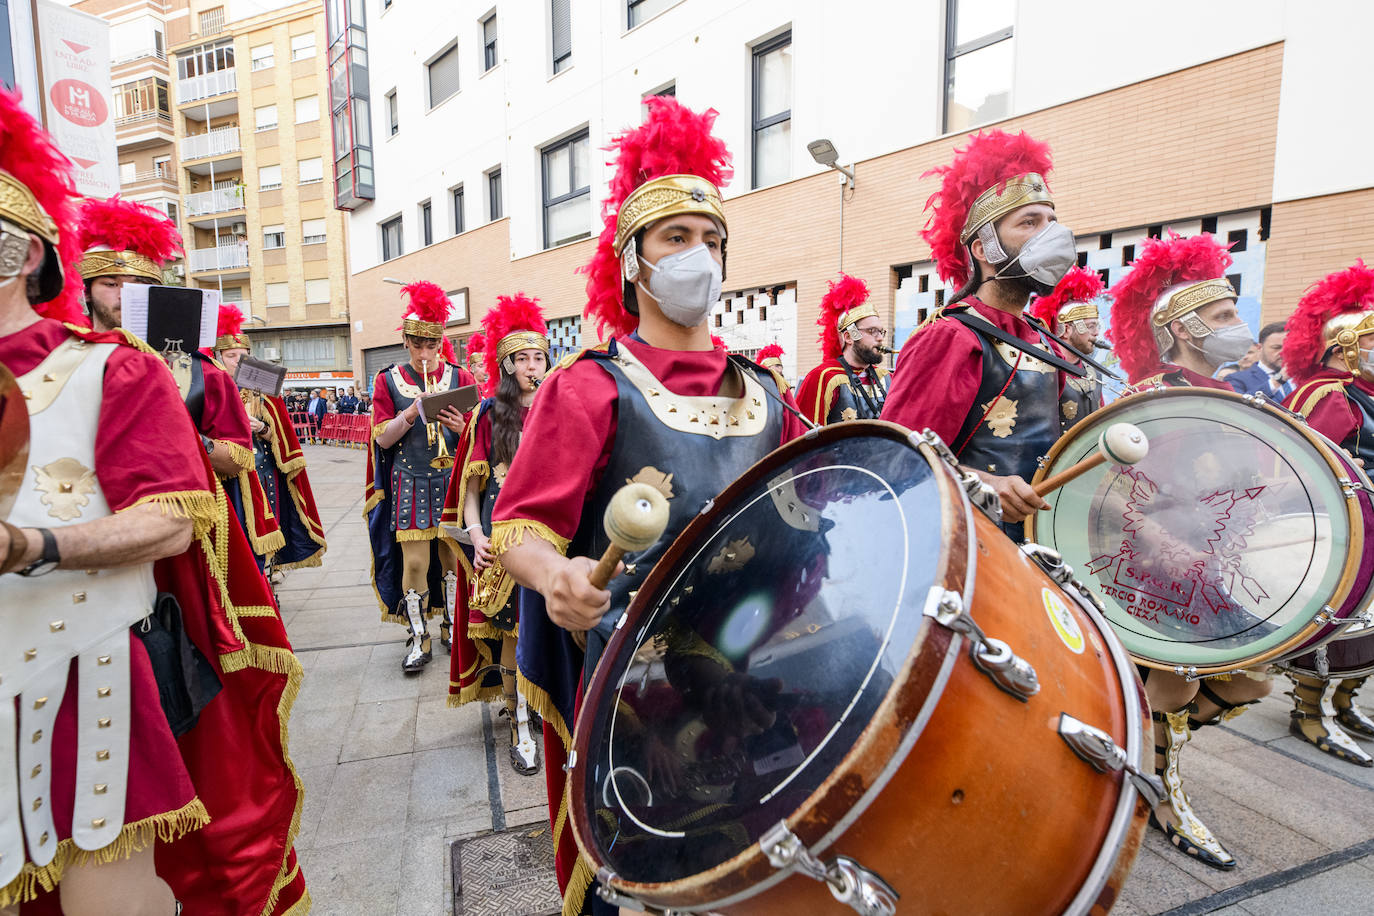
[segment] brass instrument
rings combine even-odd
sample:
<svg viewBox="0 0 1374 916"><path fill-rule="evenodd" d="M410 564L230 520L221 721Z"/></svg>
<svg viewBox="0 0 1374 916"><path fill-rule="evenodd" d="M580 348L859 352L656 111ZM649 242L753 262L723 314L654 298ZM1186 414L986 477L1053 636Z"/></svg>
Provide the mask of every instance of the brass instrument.
<svg viewBox="0 0 1374 916"><path fill-rule="evenodd" d="M438 451L435 457L430 460L431 467L438 469L451 468L455 462L448 447L446 438L443 434L442 426L436 419L426 424L428 444L431 448L438 444ZM441 372L436 372L432 379L429 373L427 361L422 360L422 372L424 380L424 394L431 394L441 390L437 387L441 376Z"/></svg>
<svg viewBox="0 0 1374 916"><path fill-rule="evenodd" d="M503 566L499 558L495 558L491 565L480 571L476 571L470 584L470 605L489 614L495 613L501 609L489 606L496 600L499 584L506 574Z"/></svg>

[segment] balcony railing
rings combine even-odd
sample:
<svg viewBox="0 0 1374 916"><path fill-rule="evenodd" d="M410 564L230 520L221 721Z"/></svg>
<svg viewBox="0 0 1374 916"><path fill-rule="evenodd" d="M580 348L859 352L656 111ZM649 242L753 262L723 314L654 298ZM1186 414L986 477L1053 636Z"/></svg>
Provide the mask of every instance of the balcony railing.
<svg viewBox="0 0 1374 916"><path fill-rule="evenodd" d="M122 183L131 184L140 183L145 181L166 180L172 183L173 179L170 170L166 168L155 168L150 170L142 170L134 173L132 180Z"/></svg>
<svg viewBox="0 0 1374 916"><path fill-rule="evenodd" d="M115 123L118 128L152 121L159 121L170 130L171 124L171 118L170 113L153 110L148 110L127 115L115 117Z"/></svg>
<svg viewBox="0 0 1374 916"><path fill-rule="evenodd" d="M248 256L247 245L236 242L214 248L200 249L193 249L187 252L189 268L192 272L199 272L248 267Z"/></svg>
<svg viewBox="0 0 1374 916"><path fill-rule="evenodd" d="M178 80L178 102L182 103L210 98L222 94L237 91L236 68L229 68L194 77Z"/></svg>
<svg viewBox="0 0 1374 916"><path fill-rule="evenodd" d="M183 161L205 158L240 151L241 147L239 127L227 127L210 131L206 133L185 137L181 144L181 157Z"/></svg>
<svg viewBox="0 0 1374 916"><path fill-rule="evenodd" d="M160 48L150 46L144 48L129 52L112 59L111 65L114 66L147 58L154 58L165 61L166 57L164 50Z"/></svg>
<svg viewBox="0 0 1374 916"><path fill-rule="evenodd" d="M185 212L189 218L242 209L244 205L243 198L238 188L218 188L211 190L189 194L185 199Z"/></svg>

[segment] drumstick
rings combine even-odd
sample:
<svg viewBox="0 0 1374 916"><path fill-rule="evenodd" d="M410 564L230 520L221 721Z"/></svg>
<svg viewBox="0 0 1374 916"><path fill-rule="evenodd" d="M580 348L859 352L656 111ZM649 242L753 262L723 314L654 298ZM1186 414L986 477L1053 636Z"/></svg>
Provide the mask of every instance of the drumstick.
<svg viewBox="0 0 1374 916"><path fill-rule="evenodd" d="M604 589L612 577L616 567L625 553L645 550L654 544L662 535L667 525L669 514L667 501L659 490L645 483L630 483L618 490L609 502L603 518L606 534L611 542L588 579L597 589Z"/></svg>
<svg viewBox="0 0 1374 916"><path fill-rule="evenodd" d="M1123 466L1133 465L1144 459L1148 452L1148 439L1138 427L1128 423L1114 423L1099 436L1097 451L1070 467L1035 484L1032 489L1042 497L1066 484L1108 460Z"/></svg>

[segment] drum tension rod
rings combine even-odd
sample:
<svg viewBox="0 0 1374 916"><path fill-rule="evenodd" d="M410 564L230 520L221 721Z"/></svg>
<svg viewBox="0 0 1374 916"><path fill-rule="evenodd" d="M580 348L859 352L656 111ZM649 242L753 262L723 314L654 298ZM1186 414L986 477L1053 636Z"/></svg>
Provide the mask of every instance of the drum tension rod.
<svg viewBox="0 0 1374 916"><path fill-rule="evenodd" d="M895 916L899 895L883 878L847 856L837 856L823 863L809 851L798 836L789 829L785 821L781 821L760 837L760 845L770 864L778 870L796 870L826 885L836 900L849 906L861 916Z"/></svg>
<svg viewBox="0 0 1374 916"><path fill-rule="evenodd" d="M1166 796L1162 779L1153 773L1147 774L1128 761L1126 752L1105 732L1081 721L1062 711L1057 729L1060 735L1073 752L1099 772L1124 771L1133 787L1147 804L1154 808Z"/></svg>
<svg viewBox="0 0 1374 916"><path fill-rule="evenodd" d="M970 638L970 654L974 664L1000 689L1022 702L1037 694L1040 688L1036 671L1029 663L1019 657L1005 641L986 636L976 622L964 610L963 598L959 593L933 585L928 595L922 614L940 625Z"/></svg>
<svg viewBox="0 0 1374 916"><path fill-rule="evenodd" d="M936 433L927 428L918 433L912 431L907 437L914 447L924 444L933 449L942 460L952 468L955 474L971 503L994 521L1000 524L1002 520L1002 509L1000 500L993 488L972 472L961 467L956 456Z"/></svg>

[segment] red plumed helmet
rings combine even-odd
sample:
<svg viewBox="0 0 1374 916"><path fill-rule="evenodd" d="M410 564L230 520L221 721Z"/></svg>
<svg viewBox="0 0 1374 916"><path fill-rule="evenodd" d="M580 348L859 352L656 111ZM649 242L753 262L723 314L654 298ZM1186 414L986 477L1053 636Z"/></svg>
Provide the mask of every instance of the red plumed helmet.
<svg viewBox="0 0 1374 916"><path fill-rule="evenodd" d="M780 361L784 354L783 348L777 342L763 346L758 352L755 361L762 365L768 360L772 359Z"/></svg>
<svg viewBox="0 0 1374 916"><path fill-rule="evenodd" d="M643 123L618 134L606 149L616 153L615 169L602 210L603 226L593 258L583 270L588 274L585 316L596 321L599 336L631 334L638 325L638 317L625 309L620 259L614 249L618 216L622 205L632 192L652 179L670 175L692 175L703 179L720 189L732 177L731 156L724 142L711 134L718 113L713 108L697 114L671 97L651 97L645 101L649 113Z"/></svg>
<svg viewBox="0 0 1374 916"><path fill-rule="evenodd" d="M869 300L869 290L864 280L842 273L838 281L830 281L827 290L820 303L820 316L817 323L821 330L819 339L824 360L839 359L843 350L843 343L840 337L840 325L842 321L846 326L871 315L876 317L876 310L871 307L861 313L854 311Z"/></svg>
<svg viewBox="0 0 1374 916"><path fill-rule="evenodd" d="M1040 320L1054 333L1059 333L1058 316L1060 311L1072 303L1094 303L1105 291L1105 286L1098 272L1074 265L1064 276L1049 295L1035 298L1027 310L1031 316Z"/></svg>
<svg viewBox="0 0 1374 916"><path fill-rule="evenodd" d="M226 303L220 305L217 322L217 338L241 336L241 329L246 317L237 305L232 303Z"/></svg>
<svg viewBox="0 0 1374 916"><path fill-rule="evenodd" d="M500 361L521 350L538 348L543 350L547 357L550 351L547 325L537 300L520 292L512 296L497 296L497 305L486 313L482 319L487 344L483 352L488 379L487 385L492 392L501 376Z"/></svg>
<svg viewBox="0 0 1374 916"><path fill-rule="evenodd" d="M1374 272L1360 259L1352 267L1331 274L1309 288L1286 323L1287 334L1283 348L1283 365L1290 378L1300 384L1321 369L1326 351L1336 343L1327 333L1326 325L1337 316L1374 310ZM1353 327L1358 323L1353 321L1349 325L1359 334L1361 329Z"/></svg>
<svg viewBox="0 0 1374 916"><path fill-rule="evenodd" d="M415 281L402 287L401 294L409 299L403 314L403 323L400 329L417 336L436 338L443 337L442 329L449 319L452 307L449 297L441 287L429 281ZM406 325L414 322L439 326L438 333L419 333L431 329L414 324Z"/></svg>
<svg viewBox="0 0 1374 916"><path fill-rule="evenodd" d="M81 274L86 281L98 276L131 275L157 283L161 282L161 267L182 254L182 239L175 225L163 212L137 202L124 200L117 196L104 200L89 198L82 203L80 214L80 244L85 255L81 262Z"/></svg>
<svg viewBox="0 0 1374 916"><path fill-rule="evenodd" d="M1171 231L1166 239L1148 239L1139 246L1137 256L1128 274L1108 291L1112 299L1109 338L1132 384L1145 377L1160 364L1163 358L1155 337L1151 319L1160 295L1173 286L1224 277L1232 261L1227 249L1208 233L1185 238Z"/></svg>
<svg viewBox="0 0 1374 916"><path fill-rule="evenodd" d="M1033 172L1046 179L1053 164L1048 144L1035 140L1023 132L1011 134L995 129L974 134L966 146L956 151L954 160L950 165L935 167L920 177L941 175L941 188L928 198L925 208L932 213L921 235L930 247L941 279L959 289L968 283L972 270L966 245L961 239L973 204L980 195L992 188L1004 185L1013 178Z"/></svg>
<svg viewBox="0 0 1374 916"><path fill-rule="evenodd" d="M60 293L48 301L33 307L43 317L85 325L89 322L81 315L84 296L81 277L75 268L82 254L76 229L78 195L75 189L70 161L57 149L49 135L22 105L18 93L0 86L0 170L27 189L51 221L50 225L23 227L40 235L55 235L56 264L47 265L47 270L54 271L60 266L64 274ZM54 274L50 281L55 289L58 281Z"/></svg>
<svg viewBox="0 0 1374 916"><path fill-rule="evenodd" d="M441 356L444 361L451 364L457 364L457 357L451 340L446 335L443 339L441 350Z"/></svg>
<svg viewBox="0 0 1374 916"><path fill-rule="evenodd" d="M483 353L486 345L486 336L481 332L476 332L469 336L466 343L466 353L469 364L473 361L475 357Z"/></svg>

